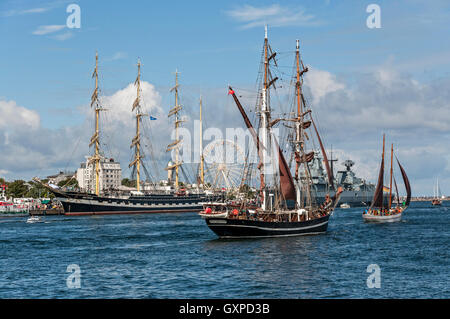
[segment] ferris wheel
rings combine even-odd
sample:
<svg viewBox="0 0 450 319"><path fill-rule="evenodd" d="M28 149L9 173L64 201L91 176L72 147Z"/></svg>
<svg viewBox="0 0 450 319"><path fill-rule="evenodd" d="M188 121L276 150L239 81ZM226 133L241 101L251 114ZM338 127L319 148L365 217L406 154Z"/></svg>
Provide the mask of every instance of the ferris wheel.
<svg viewBox="0 0 450 319"><path fill-rule="evenodd" d="M245 164L245 157L244 153L237 143L230 140L224 140L220 139L212 142L205 147L203 155L205 160L205 177L211 186L212 188L225 187L229 189L235 189L241 185Z"/></svg>

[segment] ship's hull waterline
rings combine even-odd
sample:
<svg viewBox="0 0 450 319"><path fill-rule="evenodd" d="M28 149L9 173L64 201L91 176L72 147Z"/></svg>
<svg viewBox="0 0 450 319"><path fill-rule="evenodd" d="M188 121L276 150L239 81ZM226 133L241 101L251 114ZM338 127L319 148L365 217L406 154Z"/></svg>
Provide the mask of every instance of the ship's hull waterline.
<svg viewBox="0 0 450 319"><path fill-rule="evenodd" d="M296 222L267 222L261 221L244 219L246 220L223 218L210 218L206 219L207 226L220 238L255 238L278 237L284 237L321 234L326 232L328 227L329 215L308 221Z"/></svg>
<svg viewBox="0 0 450 319"><path fill-rule="evenodd" d="M376 223L380 223L397 222L401 220L402 214L403 213L399 213L399 214L383 216L382 215L378 215L364 214L363 217L364 221L367 222Z"/></svg>
<svg viewBox="0 0 450 319"><path fill-rule="evenodd" d="M64 214L72 216L93 215L133 214L164 213L176 213L199 212L203 209L202 203L209 199L199 197L198 198L185 200L170 199L158 200L141 200L105 199L102 200L94 199L57 198L62 204L64 208Z"/></svg>

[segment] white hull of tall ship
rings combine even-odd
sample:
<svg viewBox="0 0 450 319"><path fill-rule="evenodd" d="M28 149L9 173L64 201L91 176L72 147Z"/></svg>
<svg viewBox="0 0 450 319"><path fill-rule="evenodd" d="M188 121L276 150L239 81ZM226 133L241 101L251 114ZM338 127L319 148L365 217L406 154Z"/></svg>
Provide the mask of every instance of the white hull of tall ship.
<svg viewBox="0 0 450 319"><path fill-rule="evenodd" d="M396 213L398 214L390 215L377 215L367 214L363 214L363 217L364 221L369 222L385 223L392 222L396 222L401 220L402 214L403 213Z"/></svg>

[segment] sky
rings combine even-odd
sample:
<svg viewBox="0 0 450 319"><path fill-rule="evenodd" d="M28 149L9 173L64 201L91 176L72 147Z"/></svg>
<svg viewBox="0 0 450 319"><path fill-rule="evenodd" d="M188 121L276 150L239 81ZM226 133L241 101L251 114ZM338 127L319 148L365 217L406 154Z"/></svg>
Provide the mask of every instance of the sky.
<svg viewBox="0 0 450 319"><path fill-rule="evenodd" d="M131 108L135 91L136 65L138 58L142 60L143 100L146 111L159 120L150 122L147 133L148 144L152 144L152 154L159 164L168 161L164 147L170 142L171 121L166 116L174 101L170 89L174 84L174 71L179 70L181 99L186 120L198 119L198 98L203 95L205 126L223 128L244 125L227 92L229 83L240 93L245 104L251 105L259 68L265 24L269 27L269 42L277 53L280 70L290 71L294 60L295 40L300 39L302 58L310 70L305 76L305 93L318 119L327 148L331 147L339 160L351 159L355 161L355 171L363 178L376 182L383 133L387 134L387 144L394 143L397 155L410 176L414 195L431 195L438 177L443 194L450 194L450 2L437 0L381 1L170 1L114 1L94 0L72 1L0 0L0 176L8 179L42 177L64 170L74 171L91 151L88 146L93 127L90 99L94 86L92 75L97 50L100 58L99 72L102 102L107 111L103 116L104 130L103 139L105 152L121 161L124 177L128 174L128 163L131 157L129 146L134 129ZM372 3L380 7L381 28L368 28L366 21L371 14L365 10ZM71 14L67 9L72 3L80 7L80 28L69 28L66 21ZM151 164L150 171L163 178L155 165Z"/></svg>

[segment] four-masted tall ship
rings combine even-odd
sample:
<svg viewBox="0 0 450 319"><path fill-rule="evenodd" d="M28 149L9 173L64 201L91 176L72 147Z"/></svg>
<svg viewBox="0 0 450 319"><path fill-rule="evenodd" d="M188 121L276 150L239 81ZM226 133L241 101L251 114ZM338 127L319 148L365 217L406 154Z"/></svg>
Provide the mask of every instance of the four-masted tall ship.
<svg viewBox="0 0 450 319"><path fill-rule="evenodd" d="M363 219L368 222L393 222L401 220L402 214L405 211L409 205L411 200L411 188L409 180L403 167L397 159L397 162L400 169L407 193L406 199L402 204L400 201L397 184L394 177L393 166L393 157L394 153L393 148L393 143L391 146L390 178L389 195L389 201L387 205L383 202L383 193L385 188L384 183L384 172L385 150L385 135L383 135L383 148L378 180L375 193L370 208L362 213ZM392 191L393 181L396 191L396 196L397 202L395 206L393 204L393 196Z"/></svg>
<svg viewBox="0 0 450 319"><path fill-rule="evenodd" d="M134 148L134 157L129 166L136 177L136 192L122 196L101 194L100 180L101 162L104 158L100 149L100 112L104 110L99 99L98 64L98 55L97 53L95 69L93 75L95 79L95 89L91 99L91 107L95 107L95 132L91 139L90 146L94 146L94 153L87 162L92 165L95 178L95 193L89 193L66 191L41 183L51 191L62 204L66 215L88 215L111 214L160 213L199 212L202 208L203 202L220 199L223 195L211 195L204 192L188 193L179 193L178 169L181 165L177 148L176 155L176 180L175 191L167 194L143 190L141 186L141 169L146 170L143 160L144 156L141 145L141 127L142 119L148 115L143 113L141 106L141 64L138 60L138 73L135 83L136 89L136 98L133 103L131 109L136 119L136 135L132 138L131 148ZM175 124L177 132L181 121L178 114L181 108L178 102L178 77L176 77L175 95L175 107L170 111L169 116L176 115ZM168 151L179 146L178 133L177 140L169 146Z"/></svg>
<svg viewBox="0 0 450 319"><path fill-rule="evenodd" d="M308 70L300 59L299 44L297 39L296 50L295 90L296 112L288 118L273 118L270 94L271 87L273 87L278 77L272 77L271 64L275 64L276 53L269 46L266 27L265 31L263 61L263 75L258 108L260 134L257 133L240 102L233 88L229 86L229 93L233 98L253 139L258 154L259 184L258 207L250 206L243 200L241 207L236 208L233 204L215 203L205 204L205 210L199 214L205 219L207 226L221 238L258 237L274 237L316 234L326 232L329 219L338 202L342 189L335 190L332 197L328 193L320 206L312 195L312 182L308 164L314 159L315 153L309 145L314 134L319 142L330 182L332 177L330 167L324 147L315 123L311 114L312 110L307 107L305 98L302 91L303 76ZM293 142L295 158L295 176L293 177L284 155L281 145L274 136L273 126L280 122L289 123L296 134ZM292 209L287 206L287 200L294 200L296 206ZM277 167L269 174L269 166L278 163Z"/></svg>

